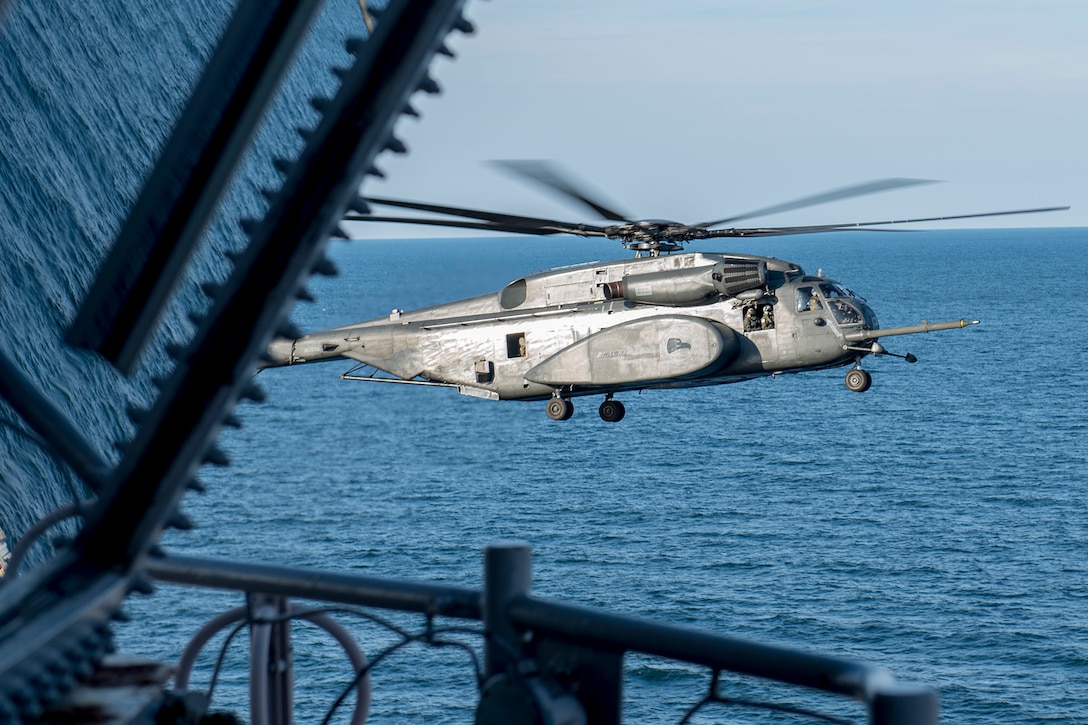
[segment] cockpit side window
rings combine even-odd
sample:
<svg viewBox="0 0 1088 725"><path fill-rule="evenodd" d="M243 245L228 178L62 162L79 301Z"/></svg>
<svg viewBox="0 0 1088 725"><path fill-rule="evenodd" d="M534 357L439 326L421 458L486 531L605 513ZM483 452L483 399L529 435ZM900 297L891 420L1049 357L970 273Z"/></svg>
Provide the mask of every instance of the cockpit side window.
<svg viewBox="0 0 1088 725"><path fill-rule="evenodd" d="M813 311L822 309L823 305L813 287L801 287L797 289L797 312Z"/></svg>

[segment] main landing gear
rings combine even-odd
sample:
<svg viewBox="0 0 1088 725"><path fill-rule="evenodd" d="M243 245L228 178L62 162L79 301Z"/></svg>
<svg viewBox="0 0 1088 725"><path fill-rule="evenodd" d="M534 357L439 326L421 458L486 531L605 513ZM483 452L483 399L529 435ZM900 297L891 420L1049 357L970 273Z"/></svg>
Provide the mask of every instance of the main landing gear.
<svg viewBox="0 0 1088 725"><path fill-rule="evenodd" d="M854 392L864 392L869 389L872 383L872 378L869 372L860 368L855 367L848 371L845 377L845 384L848 389Z"/></svg>
<svg viewBox="0 0 1088 725"><path fill-rule="evenodd" d="M568 399L555 396L548 401L546 410L549 418L553 420L567 420L572 417L574 410L573 403Z"/></svg>
<svg viewBox="0 0 1088 725"><path fill-rule="evenodd" d="M546 410L548 417L553 420L567 420L572 417L574 410L573 402L568 398L563 398L557 395L549 399ZM610 394L600 405L599 414L602 420L609 422L618 422L625 417L625 407L620 401L614 400Z"/></svg>
<svg viewBox="0 0 1088 725"><path fill-rule="evenodd" d="M619 422L625 415L625 407L620 401L612 399L610 394L601 404L599 408L599 414L602 419L607 422Z"/></svg>

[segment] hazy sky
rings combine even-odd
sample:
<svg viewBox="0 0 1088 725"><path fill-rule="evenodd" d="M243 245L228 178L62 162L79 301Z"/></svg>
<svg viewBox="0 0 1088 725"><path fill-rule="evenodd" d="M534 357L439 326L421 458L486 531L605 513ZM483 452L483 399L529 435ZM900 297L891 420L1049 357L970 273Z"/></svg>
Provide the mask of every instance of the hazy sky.
<svg viewBox="0 0 1088 725"><path fill-rule="evenodd" d="M873 195L751 221L753 225L829 223L1071 205L1068 212L973 221L959 226L1088 226L1088 3L1081 0L752 0L671 0L647 4L624 0L493 0L469 2L466 14L478 28L474 36L451 38L458 60L438 59L433 69L444 94L415 98L424 118L403 120L398 129L411 154L379 159L389 180L367 182L365 194L585 221L599 221L503 175L484 162L493 159L552 159L635 218L668 218L693 224L884 176L916 177L944 182ZM382 235L434 236L434 228L382 228Z"/></svg>

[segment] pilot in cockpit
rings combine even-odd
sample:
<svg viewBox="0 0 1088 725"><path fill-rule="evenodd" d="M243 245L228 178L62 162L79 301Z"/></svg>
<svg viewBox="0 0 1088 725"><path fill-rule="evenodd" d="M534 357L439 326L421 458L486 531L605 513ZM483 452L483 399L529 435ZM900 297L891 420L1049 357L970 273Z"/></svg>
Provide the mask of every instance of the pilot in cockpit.
<svg viewBox="0 0 1088 725"><path fill-rule="evenodd" d="M802 287L797 290L797 312L813 311L822 309L822 304L812 287Z"/></svg>

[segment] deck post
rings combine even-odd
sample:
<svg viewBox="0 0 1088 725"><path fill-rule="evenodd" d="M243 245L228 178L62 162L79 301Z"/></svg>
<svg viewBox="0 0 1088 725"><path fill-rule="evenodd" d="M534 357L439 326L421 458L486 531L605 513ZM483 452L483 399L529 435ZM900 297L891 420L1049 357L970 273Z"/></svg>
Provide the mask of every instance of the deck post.
<svg viewBox="0 0 1088 725"><path fill-rule="evenodd" d="M490 636L485 646L486 678L503 672L523 655L523 643L521 634L515 627L508 615L507 606L511 600L522 595L529 595L531 588L531 546L521 542L501 542L484 547L484 564L483 623Z"/></svg>

